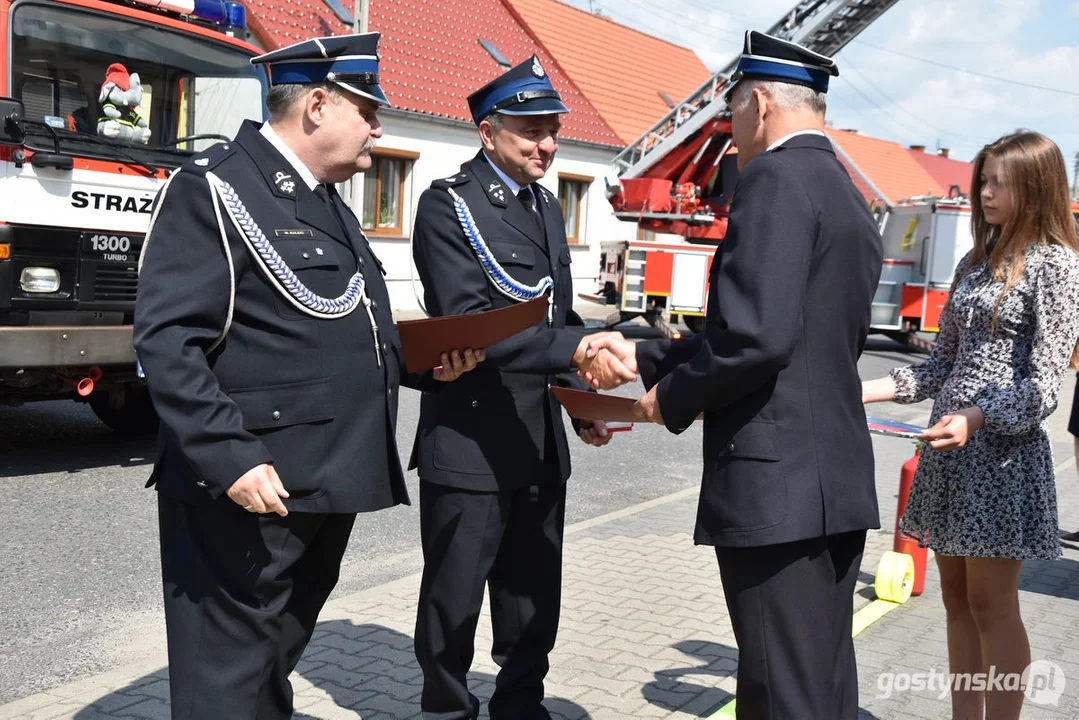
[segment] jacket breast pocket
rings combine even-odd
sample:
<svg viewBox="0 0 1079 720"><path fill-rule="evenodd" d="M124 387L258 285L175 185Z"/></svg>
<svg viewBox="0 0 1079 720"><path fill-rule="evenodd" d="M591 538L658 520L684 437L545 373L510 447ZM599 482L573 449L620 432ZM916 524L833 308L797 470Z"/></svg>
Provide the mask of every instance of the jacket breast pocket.
<svg viewBox="0 0 1079 720"><path fill-rule="evenodd" d="M497 262L504 267L513 266L524 268L532 268L535 264L535 249L530 245L504 242L500 242L491 246L491 252Z"/></svg>
<svg viewBox="0 0 1079 720"><path fill-rule="evenodd" d="M329 454L335 399L329 378L310 381L233 390L228 393L241 412L245 429L257 436L273 457L275 469L293 499L322 495L327 480L324 460Z"/></svg>
<svg viewBox="0 0 1079 720"><path fill-rule="evenodd" d="M274 248L284 263L304 287L316 295L328 298L335 298L345 292L346 282L342 279L341 264L336 243L326 238L312 238L277 240L274 244ZM291 301L283 296L281 291L275 287L274 296L274 307L280 317L290 320L300 320L308 317Z"/></svg>
<svg viewBox="0 0 1079 720"><path fill-rule="evenodd" d="M753 420L739 429L728 439L709 446L706 476L702 490L702 504L710 515L716 532L743 532L768 528L777 525L786 518L788 497L786 476L777 446L776 429L773 423Z"/></svg>

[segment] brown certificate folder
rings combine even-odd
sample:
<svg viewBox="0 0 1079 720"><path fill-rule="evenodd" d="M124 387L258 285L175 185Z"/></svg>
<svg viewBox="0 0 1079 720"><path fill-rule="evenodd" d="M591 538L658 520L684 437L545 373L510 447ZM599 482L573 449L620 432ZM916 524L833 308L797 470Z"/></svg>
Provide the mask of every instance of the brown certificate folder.
<svg viewBox="0 0 1079 720"><path fill-rule="evenodd" d="M421 372L441 365L441 353L454 350L484 349L539 323L545 319L548 303L544 296L534 300L495 310L471 314L403 321L396 323L408 372Z"/></svg>
<svg viewBox="0 0 1079 720"><path fill-rule="evenodd" d="M632 413L632 408L636 401L632 398L590 392L561 387L552 387L553 392L560 403L573 418L581 420L624 422L634 423L644 421Z"/></svg>

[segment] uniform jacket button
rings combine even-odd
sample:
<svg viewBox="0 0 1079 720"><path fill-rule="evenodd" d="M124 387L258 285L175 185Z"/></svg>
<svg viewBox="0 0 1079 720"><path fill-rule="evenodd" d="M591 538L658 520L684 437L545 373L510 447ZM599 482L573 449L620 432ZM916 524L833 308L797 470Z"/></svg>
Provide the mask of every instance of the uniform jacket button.
<svg viewBox="0 0 1079 720"><path fill-rule="evenodd" d="M735 450L735 446L733 442L729 442L727 448L727 452L732 454Z"/></svg>
<svg viewBox="0 0 1079 720"><path fill-rule="evenodd" d="M196 481L196 485L201 488L205 488L209 486L208 485L205 481Z"/></svg>
<svg viewBox="0 0 1079 720"><path fill-rule="evenodd" d="M361 270L365 267L365 263L364 258L360 257L358 258L357 259L358 265Z"/></svg>
<svg viewBox="0 0 1079 720"><path fill-rule="evenodd" d="M478 400L472 400L471 403L471 407L476 408L479 406Z"/></svg>
<svg viewBox="0 0 1079 720"><path fill-rule="evenodd" d="M517 258L518 256L516 252L512 252L511 255L512 258Z"/></svg>
<svg viewBox="0 0 1079 720"><path fill-rule="evenodd" d="M276 421L280 419L281 418L281 414L279 410L274 410L272 413L272 419Z"/></svg>
<svg viewBox="0 0 1079 720"><path fill-rule="evenodd" d="M303 251L302 256L304 259L308 259L310 258L310 254L308 252L304 252Z"/></svg>

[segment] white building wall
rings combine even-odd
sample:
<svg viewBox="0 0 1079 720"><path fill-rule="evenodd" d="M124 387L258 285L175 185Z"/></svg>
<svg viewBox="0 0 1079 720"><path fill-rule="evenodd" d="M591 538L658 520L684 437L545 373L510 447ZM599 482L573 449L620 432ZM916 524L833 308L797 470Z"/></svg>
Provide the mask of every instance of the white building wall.
<svg viewBox="0 0 1079 720"><path fill-rule="evenodd" d="M371 236L372 246L385 267L392 306L397 314L408 316L421 312L413 290L410 240L416 207L421 193L436 179L457 174L462 164L470 160L480 148L477 132L473 127L453 124L416 115L386 113L381 116L385 133L378 143L381 147L419 153L405 180L403 229L400 237ZM581 244L571 246L574 292L595 292L599 258L599 244L604 241L636 238L637 225L616 220L606 199L604 178L608 175L616 151L564 141L542 184L557 197L559 172L594 178L583 199L581 213ZM349 197L357 215L362 217L362 177L358 177L351 189L344 189L345 197ZM417 276L415 286L422 297L422 290Z"/></svg>

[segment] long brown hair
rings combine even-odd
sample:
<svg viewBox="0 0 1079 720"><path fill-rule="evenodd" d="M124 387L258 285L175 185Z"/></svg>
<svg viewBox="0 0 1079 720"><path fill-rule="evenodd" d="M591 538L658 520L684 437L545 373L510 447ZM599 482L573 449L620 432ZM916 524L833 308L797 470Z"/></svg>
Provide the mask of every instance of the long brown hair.
<svg viewBox="0 0 1079 720"><path fill-rule="evenodd" d="M996 279L1004 281L1004 287L997 300L992 319L992 330L996 332L1000 307L1004 294L1018 282L1023 273L1025 255L1032 246L1061 245L1079 253L1075 219L1072 215L1067 175L1063 156L1057 145L1050 139L1036 132L1021 130L1005 136L985 146L975 157L971 187L973 250L964 273L976 263L988 256L991 272ZM984 183L983 171L986 160L991 157L999 161L1002 182L1012 203L1012 215L1003 225L992 225L986 222L983 212L981 194ZM1079 344L1072 355L1072 367L1079 367Z"/></svg>

